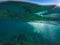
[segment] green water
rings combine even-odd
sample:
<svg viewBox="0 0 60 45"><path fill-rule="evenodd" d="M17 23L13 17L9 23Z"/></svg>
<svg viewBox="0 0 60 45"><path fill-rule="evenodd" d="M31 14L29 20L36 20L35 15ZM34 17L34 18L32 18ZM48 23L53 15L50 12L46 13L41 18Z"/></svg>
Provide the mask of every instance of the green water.
<svg viewBox="0 0 60 45"><path fill-rule="evenodd" d="M52 10L54 6L54 5L50 6L46 6L42 5L44 6L39 5L41 6L34 4L32 4L24 2L3 2L5 3L0 3L0 45L60 45L59 41L60 43L60 17L59 19L60 11L59 12L60 8L55 8L57 9ZM52 19L50 18L55 17ZM45 13L40 13L43 12ZM45 12L46 11L48 12Z"/></svg>

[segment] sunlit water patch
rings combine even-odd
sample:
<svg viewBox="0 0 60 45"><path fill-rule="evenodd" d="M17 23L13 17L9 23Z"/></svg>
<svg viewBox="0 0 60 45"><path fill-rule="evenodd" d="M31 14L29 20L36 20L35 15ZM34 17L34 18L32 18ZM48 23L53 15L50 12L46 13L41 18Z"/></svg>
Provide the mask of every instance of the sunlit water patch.
<svg viewBox="0 0 60 45"><path fill-rule="evenodd" d="M58 26L51 24L42 23L32 22L27 22L34 27L34 32L41 33L44 38L52 41L57 42L59 40L60 42L60 37L59 39L60 35L59 36L60 32L60 26Z"/></svg>

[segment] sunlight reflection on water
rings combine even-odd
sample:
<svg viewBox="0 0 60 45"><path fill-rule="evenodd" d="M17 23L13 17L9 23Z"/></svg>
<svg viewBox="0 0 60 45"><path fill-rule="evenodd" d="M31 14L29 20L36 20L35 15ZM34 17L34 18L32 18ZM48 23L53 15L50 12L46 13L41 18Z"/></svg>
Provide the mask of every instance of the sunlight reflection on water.
<svg viewBox="0 0 60 45"><path fill-rule="evenodd" d="M59 29L60 31L60 26L52 25L43 23L31 22L27 22L34 27L34 32L41 33L43 36L44 37L47 39L54 41L55 41L58 39L56 38L60 36L57 34L60 32ZM57 36L57 35L58 35L58 36Z"/></svg>

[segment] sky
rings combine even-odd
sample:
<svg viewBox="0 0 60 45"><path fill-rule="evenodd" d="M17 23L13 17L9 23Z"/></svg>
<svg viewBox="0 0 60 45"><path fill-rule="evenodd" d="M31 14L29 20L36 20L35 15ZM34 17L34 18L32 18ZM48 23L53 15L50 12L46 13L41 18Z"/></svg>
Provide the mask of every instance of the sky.
<svg viewBox="0 0 60 45"><path fill-rule="evenodd" d="M56 4L60 2L60 0L17 0L17 1L21 1L30 2L40 4ZM7 1L5 0L0 0L0 2L3 1ZM16 1L16 0L15 0L15 1Z"/></svg>
<svg viewBox="0 0 60 45"><path fill-rule="evenodd" d="M60 3L60 0L28 0L26 1L34 2L40 4L40 3L43 4L55 4Z"/></svg>

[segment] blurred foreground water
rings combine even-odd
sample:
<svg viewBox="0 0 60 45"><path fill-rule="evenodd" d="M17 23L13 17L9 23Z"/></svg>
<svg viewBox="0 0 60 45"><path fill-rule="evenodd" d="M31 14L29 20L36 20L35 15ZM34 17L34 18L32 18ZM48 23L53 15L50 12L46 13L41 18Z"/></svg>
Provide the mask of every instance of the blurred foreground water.
<svg viewBox="0 0 60 45"><path fill-rule="evenodd" d="M48 24L33 22L25 22L17 19L9 18L0 18L0 41L1 45L3 44L4 45L41 45L39 44L44 45L60 45L60 26L52 25L53 24Z"/></svg>

